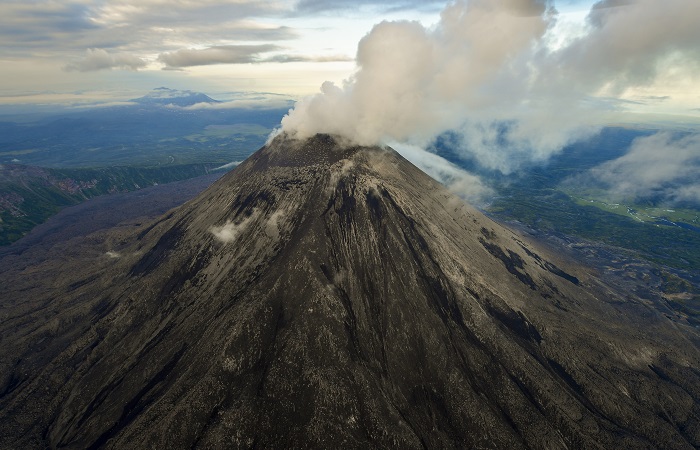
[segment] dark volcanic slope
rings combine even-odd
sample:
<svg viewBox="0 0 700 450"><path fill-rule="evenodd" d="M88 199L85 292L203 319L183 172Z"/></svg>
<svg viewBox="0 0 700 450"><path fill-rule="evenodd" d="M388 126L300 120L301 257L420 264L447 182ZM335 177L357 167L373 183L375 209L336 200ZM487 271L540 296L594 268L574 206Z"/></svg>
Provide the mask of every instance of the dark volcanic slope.
<svg viewBox="0 0 700 450"><path fill-rule="evenodd" d="M60 274L50 274L51 288L23 283L3 293L0 332L0 447L135 448L343 447L428 448L690 448L700 445L700 359L697 335L633 298L623 298L597 284L581 270L558 262L464 204L392 150L375 148L340 148L331 137L319 136L303 143L278 137L198 197L136 234L97 236L94 253L66 257ZM44 273L41 265L24 269L25 275ZM13 281L2 275L3 287Z"/></svg>

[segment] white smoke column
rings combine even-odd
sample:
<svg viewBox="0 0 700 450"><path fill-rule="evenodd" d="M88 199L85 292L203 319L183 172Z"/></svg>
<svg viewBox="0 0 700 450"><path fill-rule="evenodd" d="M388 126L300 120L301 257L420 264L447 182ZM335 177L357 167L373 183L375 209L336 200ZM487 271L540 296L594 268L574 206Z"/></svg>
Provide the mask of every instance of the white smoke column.
<svg viewBox="0 0 700 450"><path fill-rule="evenodd" d="M548 21L543 16L544 6L533 0L481 0L469 2L457 2L443 10L441 24L434 30L428 30L416 22L381 22L359 43L357 55L358 72L340 88L326 81L321 89L321 94L301 100L282 122L282 130L303 139L320 132L342 135L360 144L376 144L388 138L400 141L426 139L462 123L465 110L492 102L485 97L490 93L480 91L486 81L494 78L505 64L533 45L546 32Z"/></svg>
<svg viewBox="0 0 700 450"><path fill-rule="evenodd" d="M596 3L589 14L586 32L578 38L564 41L563 47L549 48L557 16L554 8L539 0L463 0L448 4L435 28L428 29L416 22L381 22L358 45L356 73L340 87L326 81L317 95L301 100L282 121L281 131L303 138L319 133L338 134L364 145L393 141L424 145L445 130L458 131L463 135L461 150L476 158L483 166L509 173L523 161L544 160L567 144L591 133L601 121L596 103L591 101L595 96L620 94L633 87L652 84L660 75L681 67L691 76L697 76L689 67L697 67L700 60L700 0L607 0Z"/></svg>

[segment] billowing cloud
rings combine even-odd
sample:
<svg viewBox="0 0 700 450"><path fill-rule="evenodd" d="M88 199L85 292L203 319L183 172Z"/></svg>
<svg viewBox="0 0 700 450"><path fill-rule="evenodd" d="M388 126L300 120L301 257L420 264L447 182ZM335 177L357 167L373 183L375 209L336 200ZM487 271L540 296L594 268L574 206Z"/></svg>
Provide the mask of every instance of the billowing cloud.
<svg viewBox="0 0 700 450"><path fill-rule="evenodd" d="M85 56L82 60L66 65L63 70L70 71L77 71L84 72L111 69L122 69L137 70L146 66L146 61L133 55L125 53L110 53L103 49L88 49Z"/></svg>
<svg viewBox="0 0 700 450"><path fill-rule="evenodd" d="M357 46L357 72L342 84L324 83L319 94L302 100L282 121L281 130L302 138L321 132L341 135L361 144L374 144L390 140L425 145L441 133L452 131L462 134L460 151L470 155L487 168L510 172L523 161L544 160L570 143L594 132L600 120L595 118L596 104L590 99L608 95L618 95L629 89L650 84L669 71L683 70L691 76L699 58L700 43L700 3L695 0L673 0L669 3L654 0L612 1L597 2L590 13L587 27L580 36L550 45L556 38L557 11L542 0L463 0L451 3L442 11L440 23L430 29L417 22L384 22L377 25Z"/></svg>
<svg viewBox="0 0 700 450"><path fill-rule="evenodd" d="M621 157L603 164L592 169L587 173L574 179L568 180L568 185L593 187L606 190L610 199L618 201L649 201L665 203L677 203L690 202L700 205L700 134L676 134L669 132L661 132L654 135L635 140L627 153Z"/></svg>
<svg viewBox="0 0 700 450"><path fill-rule="evenodd" d="M163 63L168 67L175 68L219 64L242 64L259 62L261 54L273 51L278 50L278 46L270 44L263 44L259 45L237 45L219 46L200 49L183 49L159 55L158 60Z"/></svg>
<svg viewBox="0 0 700 450"><path fill-rule="evenodd" d="M530 129L553 118L542 114L540 106L527 102L530 81L535 74L525 55L531 56L553 20L542 2L519 0L477 1L452 3L443 11L439 25L431 30L416 22L384 22L376 26L359 44L357 55L358 72L341 87L326 82L321 89L321 94L302 100L282 122L282 130L303 137L322 132L343 135L363 144L373 144L387 139L423 144L444 131L463 128L468 131L473 151L486 155L508 137L518 141L510 147L520 145L522 139L531 140L529 147L540 146L558 147L568 138L567 130L547 136L539 132L528 133ZM509 135L498 134L499 123L509 124ZM559 113L554 119L567 115Z"/></svg>

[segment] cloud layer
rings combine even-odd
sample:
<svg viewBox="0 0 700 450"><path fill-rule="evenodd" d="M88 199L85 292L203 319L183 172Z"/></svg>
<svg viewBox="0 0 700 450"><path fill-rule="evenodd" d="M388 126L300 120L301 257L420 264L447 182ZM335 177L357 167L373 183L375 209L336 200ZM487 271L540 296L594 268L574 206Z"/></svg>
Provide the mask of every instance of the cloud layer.
<svg viewBox="0 0 700 450"><path fill-rule="evenodd" d="M590 98L621 93L634 87L647 85L675 70L693 77L700 57L700 3L695 0L671 0L672 5L654 0L619 1L607 0L596 3L589 14L587 28L578 38L566 40L555 47L557 11L539 0L473 0L452 2L442 11L440 23L430 29L416 22L384 22L379 24L358 44L356 73L340 87L328 82L321 87L321 93L303 100L283 119L281 130L302 138L321 132L341 135L361 144L371 144L391 140L423 145L449 129L463 135L461 151L473 156L485 167L506 172L513 170L520 161L543 160L567 144L593 132L598 121L594 118L595 104Z"/></svg>
<svg viewBox="0 0 700 450"><path fill-rule="evenodd" d="M633 202L651 201L665 204L690 203L700 206L700 134L690 134L678 135L668 132L662 132L651 136L635 140L628 152L623 156L594 168L584 175L569 181L569 185L593 187L606 190L611 200Z"/></svg>

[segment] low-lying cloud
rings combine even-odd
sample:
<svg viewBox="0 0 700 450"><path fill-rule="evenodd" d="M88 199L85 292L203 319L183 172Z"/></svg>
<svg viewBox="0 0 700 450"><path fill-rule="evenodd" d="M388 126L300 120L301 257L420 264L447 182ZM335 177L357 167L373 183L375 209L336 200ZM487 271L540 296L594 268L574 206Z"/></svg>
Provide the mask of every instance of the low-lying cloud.
<svg viewBox="0 0 700 450"><path fill-rule="evenodd" d="M454 164L435 154L427 152L418 147L399 143L392 143L391 147L398 151L404 157L422 170L434 179L446 186L450 191L473 204L477 205L481 205L494 195L494 191L483 182L479 177L468 172L460 168Z"/></svg>
<svg viewBox="0 0 700 450"><path fill-rule="evenodd" d="M518 167L519 162L544 160L570 143L595 133L600 122L591 98L619 95L632 88L651 84L660 76L677 70L691 76L700 59L700 3L695 0L672 0L668 3L655 0L618 1L604 0L595 4L588 17L586 30L579 36L550 45L556 40L558 14L549 2L537 0L473 0L452 2L442 11L440 23L430 28L416 22L382 22L360 41L357 52L357 72L340 86L327 82L322 85L320 94L301 100L282 121L281 131L303 138L319 133L336 134L365 145L396 141L425 146L437 136L447 131L461 133L463 146L455 150L469 155L486 168L509 172Z"/></svg>
<svg viewBox="0 0 700 450"><path fill-rule="evenodd" d="M652 136L636 139L626 154L621 157L604 163L592 169L584 175L568 180L567 184L574 186L593 187L597 189L604 189L611 200L632 202L648 201L664 204L692 203L700 206L700 134L684 134L680 135L669 132L661 132Z"/></svg>

